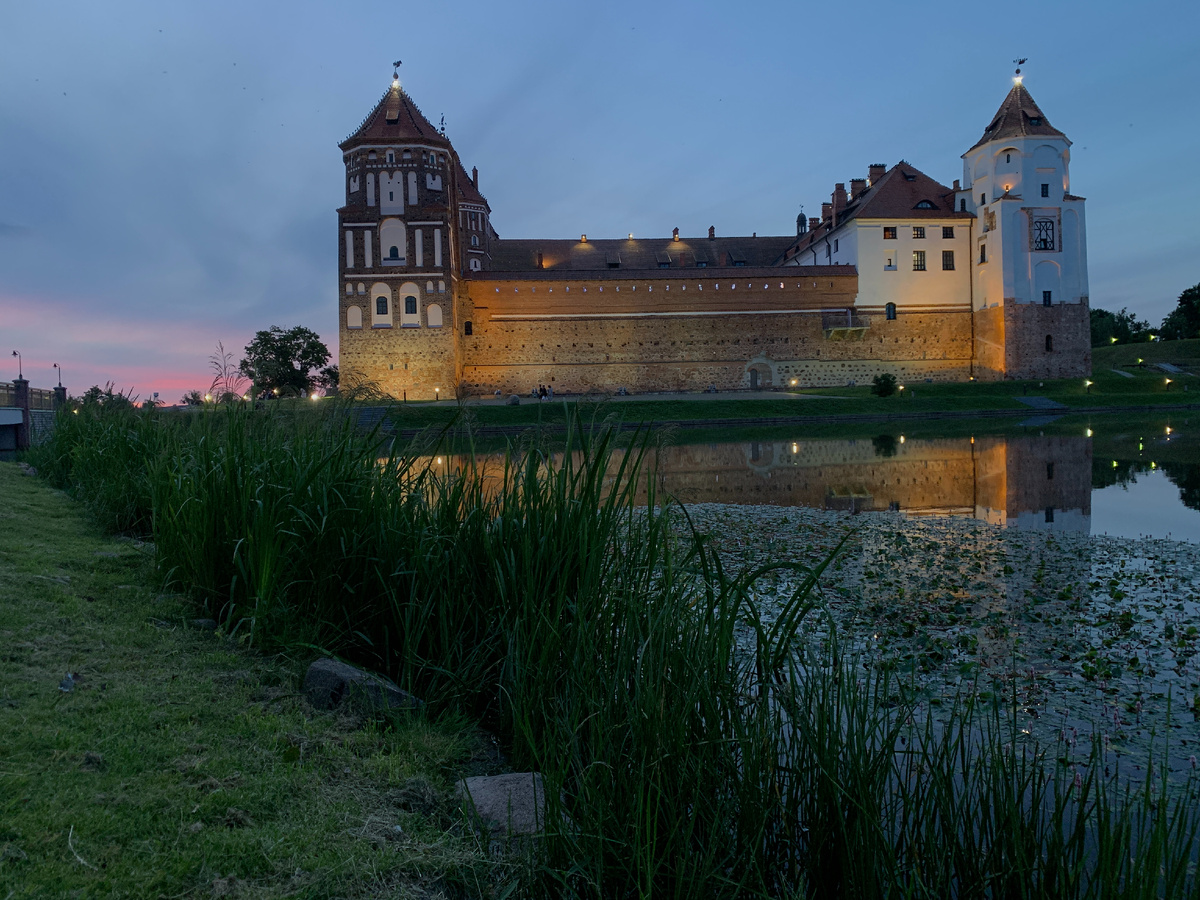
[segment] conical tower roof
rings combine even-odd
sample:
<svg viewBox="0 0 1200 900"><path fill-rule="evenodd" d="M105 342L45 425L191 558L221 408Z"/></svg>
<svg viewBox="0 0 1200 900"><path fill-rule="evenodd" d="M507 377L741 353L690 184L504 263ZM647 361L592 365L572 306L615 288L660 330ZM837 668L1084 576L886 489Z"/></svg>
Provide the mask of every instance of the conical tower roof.
<svg viewBox="0 0 1200 900"><path fill-rule="evenodd" d="M1015 83L982 136L967 152L987 143L1008 138L1035 136L1057 137L1069 141L1063 133L1052 126L1023 84L1019 80Z"/></svg>
<svg viewBox="0 0 1200 900"><path fill-rule="evenodd" d="M400 143L412 141L451 149L450 141L430 123L403 89L398 79L394 79L389 89L355 132L338 145L344 151L365 144Z"/></svg>

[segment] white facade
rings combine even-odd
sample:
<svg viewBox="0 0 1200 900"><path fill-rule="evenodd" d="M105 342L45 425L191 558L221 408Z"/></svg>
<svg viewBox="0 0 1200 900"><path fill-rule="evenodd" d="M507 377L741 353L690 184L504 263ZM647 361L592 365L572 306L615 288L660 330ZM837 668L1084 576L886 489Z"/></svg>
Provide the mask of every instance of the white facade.
<svg viewBox="0 0 1200 900"><path fill-rule="evenodd" d="M1006 304L1035 304L1088 303L1088 289L1084 199L1070 194L1070 141L1058 132L1051 134L1000 134L963 154L963 190L956 196L960 207L976 214L976 232L972 249L976 310ZM1042 128L1043 117L1031 99L1023 109L1019 103L1029 95L1017 85L999 115L1004 115L1011 102L1015 108L1006 112Z"/></svg>

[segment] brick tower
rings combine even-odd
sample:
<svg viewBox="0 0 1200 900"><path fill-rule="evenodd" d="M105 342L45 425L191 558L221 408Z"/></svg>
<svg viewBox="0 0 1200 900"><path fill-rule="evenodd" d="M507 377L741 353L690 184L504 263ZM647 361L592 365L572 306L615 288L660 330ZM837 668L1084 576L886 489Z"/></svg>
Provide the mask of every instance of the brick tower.
<svg viewBox="0 0 1200 900"><path fill-rule="evenodd" d="M359 128L340 144L345 166L345 204L339 211L340 365L345 386L364 386L397 398L420 399L454 398L460 370L455 300L469 247L475 268L486 268L488 242L482 239L490 232L487 203L464 170L445 132L431 125L404 90L395 72L390 87ZM483 229L473 235L458 225L469 210L471 219Z"/></svg>

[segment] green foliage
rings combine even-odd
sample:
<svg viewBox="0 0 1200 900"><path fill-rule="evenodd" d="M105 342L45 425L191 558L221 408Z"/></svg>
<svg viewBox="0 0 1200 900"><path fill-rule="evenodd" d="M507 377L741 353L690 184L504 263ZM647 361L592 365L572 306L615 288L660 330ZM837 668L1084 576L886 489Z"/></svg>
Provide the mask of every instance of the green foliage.
<svg viewBox="0 0 1200 900"><path fill-rule="evenodd" d="M820 614L814 591L825 564L778 563L731 574L689 524L686 511L658 495L647 434L619 449L612 430L569 419L564 447L531 437L511 448L503 465L487 469L470 455L451 472L428 443L381 454L379 435L355 435L338 409L325 414L232 408L197 417L149 415L113 421L142 452L143 483L124 462L110 467L152 521L160 568L234 634L262 648L320 647L389 674L438 709L464 711L501 735L516 767L542 771L549 790L542 891L582 896L954 896L1090 896L1120 884L1129 895L1190 896L1200 815L1189 784L1179 797L1154 783L1121 795L1095 755L1064 771L1045 751L1027 745L1004 710L964 703L939 724L887 673L864 672L844 658L831 629L819 654L800 639ZM790 576L796 587L775 615L767 616L755 601L757 583L776 572ZM100 440L108 424L100 417L83 420L90 431L64 432L63 442ZM140 431L163 432L161 444Z"/></svg>
<svg viewBox="0 0 1200 900"><path fill-rule="evenodd" d="M874 396L887 397L896 393L898 384L896 376L890 373L886 373L875 376L872 381L871 392Z"/></svg>
<svg viewBox="0 0 1200 900"><path fill-rule="evenodd" d="M194 407L203 405L204 399L204 395L198 390L193 390L185 393L180 401L181 405Z"/></svg>
<svg viewBox="0 0 1200 900"><path fill-rule="evenodd" d="M1164 318L1161 329L1163 338L1167 340L1175 340L1193 338L1200 336L1200 283L1183 291L1179 296L1177 307Z"/></svg>
<svg viewBox="0 0 1200 900"><path fill-rule="evenodd" d="M310 390L313 382L313 372L325 366L331 355L316 333L302 326L297 326L285 331L276 325L267 330L257 332L254 338L245 348L245 356L239 366L239 371L252 382L255 394L266 391L284 396L304 395Z"/></svg>
<svg viewBox="0 0 1200 900"><path fill-rule="evenodd" d="M1139 319L1125 308L1116 313L1093 307L1090 311L1091 333L1091 346L1095 347L1108 346L1114 343L1142 343L1149 340L1150 326L1147 321Z"/></svg>

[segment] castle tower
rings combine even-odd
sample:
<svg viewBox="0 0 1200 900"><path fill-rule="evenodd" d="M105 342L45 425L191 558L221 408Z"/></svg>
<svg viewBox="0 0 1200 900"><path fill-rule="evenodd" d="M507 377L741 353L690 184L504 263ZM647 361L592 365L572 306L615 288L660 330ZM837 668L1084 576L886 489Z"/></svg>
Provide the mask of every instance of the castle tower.
<svg viewBox="0 0 1200 900"><path fill-rule="evenodd" d="M340 368L345 386L365 386L400 399L453 399L459 378L457 307L458 277L466 265L458 226L461 198L473 201L473 212L487 213L486 202L467 178L449 140L423 116L395 76L387 92L357 130L340 144L345 166L345 204L339 211Z"/></svg>
<svg viewBox="0 0 1200 900"><path fill-rule="evenodd" d="M963 155L963 187L956 195L958 210L976 214L971 254L977 376L1017 378L1085 377L1091 371L1089 305L1083 198L1070 193L1069 167L1071 141L1050 123L1018 76L1004 101L977 143Z"/></svg>

